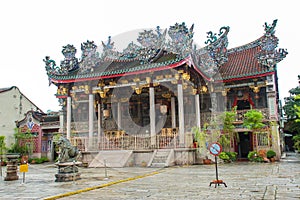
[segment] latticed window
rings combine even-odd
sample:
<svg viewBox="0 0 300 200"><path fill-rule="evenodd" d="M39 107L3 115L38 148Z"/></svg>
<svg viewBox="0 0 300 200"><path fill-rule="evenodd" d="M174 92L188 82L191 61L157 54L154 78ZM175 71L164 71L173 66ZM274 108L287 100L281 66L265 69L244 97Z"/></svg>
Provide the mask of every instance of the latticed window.
<svg viewBox="0 0 300 200"><path fill-rule="evenodd" d="M258 133L257 136L258 146L269 146L269 136L267 132L262 132L264 133Z"/></svg>

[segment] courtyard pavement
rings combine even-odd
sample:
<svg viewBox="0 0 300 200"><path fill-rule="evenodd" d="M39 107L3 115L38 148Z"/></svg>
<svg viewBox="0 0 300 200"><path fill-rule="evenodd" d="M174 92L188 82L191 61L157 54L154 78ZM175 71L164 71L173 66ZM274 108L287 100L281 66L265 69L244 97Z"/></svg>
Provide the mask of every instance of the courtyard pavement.
<svg viewBox="0 0 300 200"><path fill-rule="evenodd" d="M18 172L19 180L13 181L4 181L6 168L2 166L2 176L0 182L0 199L103 199L107 200L122 199L177 199L175 200L211 199L300 199L300 154L289 153L282 158L280 162L270 163L261 163L241 162L218 164L219 179L226 183L227 187L222 184L218 186L213 184L209 187L211 181L216 180L215 165L200 165L178 166L160 169L156 168L137 167L119 168L80 168L81 176L80 180L68 182L55 182L55 176L57 169L53 163L29 165L29 170L25 175L25 181L23 184L23 173Z"/></svg>

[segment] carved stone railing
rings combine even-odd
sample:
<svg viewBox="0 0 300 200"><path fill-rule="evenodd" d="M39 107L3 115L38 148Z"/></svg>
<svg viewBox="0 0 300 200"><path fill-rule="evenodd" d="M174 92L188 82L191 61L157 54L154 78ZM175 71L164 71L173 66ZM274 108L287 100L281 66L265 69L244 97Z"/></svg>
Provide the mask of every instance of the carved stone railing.
<svg viewBox="0 0 300 200"><path fill-rule="evenodd" d="M92 140L92 149L95 150L138 150L161 149L171 149L179 147L179 138L177 135L169 136L156 135L155 138L156 142L155 146L151 145L151 137L148 135L126 135L118 136L114 135L114 136L110 135L110 136L106 135L106 136L87 138L89 137L71 137L71 144L78 147L80 151L85 152L83 151L88 151L89 140Z"/></svg>

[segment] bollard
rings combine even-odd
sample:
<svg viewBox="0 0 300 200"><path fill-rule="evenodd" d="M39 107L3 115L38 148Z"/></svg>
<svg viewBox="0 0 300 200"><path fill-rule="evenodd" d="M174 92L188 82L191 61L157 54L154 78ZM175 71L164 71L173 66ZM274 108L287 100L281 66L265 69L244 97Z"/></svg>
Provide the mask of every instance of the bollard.
<svg viewBox="0 0 300 200"><path fill-rule="evenodd" d="M106 160L104 158L104 166L105 172L105 176L104 180L108 180L107 171L106 164Z"/></svg>
<svg viewBox="0 0 300 200"><path fill-rule="evenodd" d="M73 185L75 182L75 160L73 160Z"/></svg>

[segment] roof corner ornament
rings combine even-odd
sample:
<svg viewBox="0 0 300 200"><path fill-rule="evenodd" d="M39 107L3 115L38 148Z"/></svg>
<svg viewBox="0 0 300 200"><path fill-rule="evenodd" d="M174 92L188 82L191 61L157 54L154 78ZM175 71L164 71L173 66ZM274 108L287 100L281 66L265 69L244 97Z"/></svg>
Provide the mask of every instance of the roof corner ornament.
<svg viewBox="0 0 300 200"><path fill-rule="evenodd" d="M56 71L60 68L57 66L56 67L56 62L54 60L50 59L50 56L45 56L45 59L42 60L45 62L45 67L47 74L54 74L52 73Z"/></svg>
<svg viewBox="0 0 300 200"><path fill-rule="evenodd" d="M214 43L217 39L216 33L211 32L213 31L208 31L210 32L207 32L207 38L208 38L206 42L205 40L205 44L210 44Z"/></svg>
<svg viewBox="0 0 300 200"><path fill-rule="evenodd" d="M103 49L103 51L101 55L101 59L103 59L108 56L111 56L115 58L118 58L119 54L118 53L115 49L114 46L114 42L112 42L111 37L112 36L108 36L108 40L106 44L102 41L101 41Z"/></svg>
<svg viewBox="0 0 300 200"><path fill-rule="evenodd" d="M175 53L182 57L186 57L188 55L192 53L193 49L193 39L194 31L193 33L194 24L188 29L185 24L185 22L183 22L180 24L176 23L174 26L170 26L169 30L168 31L168 35L170 36L171 40L167 45L167 50L171 50L170 51Z"/></svg>
<svg viewBox="0 0 300 200"><path fill-rule="evenodd" d="M96 67L99 65L100 61L99 55L97 51L96 53L97 47L98 46L94 44L94 41L91 41L87 40L87 42L83 42L81 45L82 55L82 59L80 63L79 62L80 69L79 69L81 74L82 73L93 72L94 67Z"/></svg>
<svg viewBox="0 0 300 200"><path fill-rule="evenodd" d="M60 67L64 72L68 72L73 71L77 69L78 69L79 65L78 64L78 60L75 56L76 52L77 52L76 48L72 45L68 44L69 45L63 46L62 54L65 56L63 57L65 57L63 61L61 61Z"/></svg>
<svg viewBox="0 0 300 200"><path fill-rule="evenodd" d="M50 59L50 56L46 56L43 60L44 61L46 66L45 66L47 73L48 76L57 75L66 75L71 71L78 69L79 65L78 60L75 56L76 52L76 48L72 45L68 44L69 45L63 46L62 54L66 57L65 58L63 61L62 60L60 66L57 66L55 62L55 61Z"/></svg>
<svg viewBox="0 0 300 200"><path fill-rule="evenodd" d="M265 66L266 66L271 70L273 70L275 65L285 58L288 53L286 49L275 49L277 48L279 39L275 36L275 28L277 23L277 19L273 21L272 25L269 25L265 22L264 28L265 32L264 36L261 38L260 43L261 50L260 51L257 55L258 62Z"/></svg>
<svg viewBox="0 0 300 200"><path fill-rule="evenodd" d="M273 23L268 25L266 21L265 24L263 26L265 31L265 35L274 35L275 33L275 28L278 20L276 18L274 21L273 19Z"/></svg>
<svg viewBox="0 0 300 200"><path fill-rule="evenodd" d="M230 27L228 26L224 26L219 29L219 33L218 34L214 33L211 31L207 32L208 36L207 35L208 40L204 43L209 45L205 47L207 51L208 51L210 56L214 61L217 66L218 67L228 61L227 48L228 44L228 40L227 36L230 29ZM219 38L216 37L219 36Z"/></svg>

